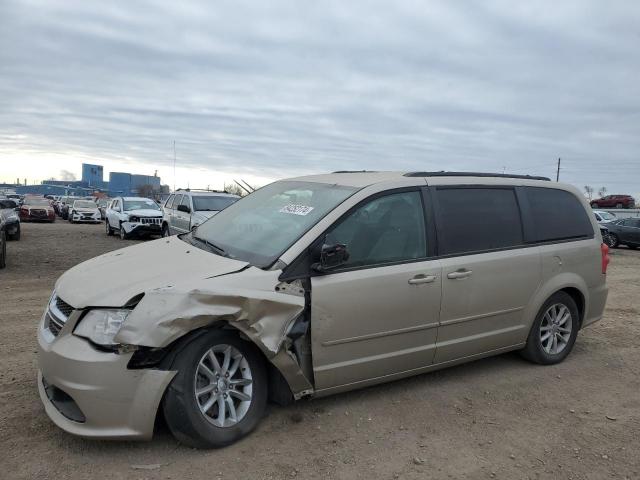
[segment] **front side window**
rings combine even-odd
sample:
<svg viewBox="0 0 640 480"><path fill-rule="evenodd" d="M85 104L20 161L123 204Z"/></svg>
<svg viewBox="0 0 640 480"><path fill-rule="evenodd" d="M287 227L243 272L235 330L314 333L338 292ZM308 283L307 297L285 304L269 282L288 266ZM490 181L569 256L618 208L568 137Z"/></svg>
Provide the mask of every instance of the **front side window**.
<svg viewBox="0 0 640 480"><path fill-rule="evenodd" d="M172 193L166 201L165 204L165 208L171 208L172 202L173 204L174 196Z"/></svg>
<svg viewBox="0 0 640 480"><path fill-rule="evenodd" d="M173 200L173 202L170 206L169 204L169 208L174 209L178 208L177 207L180 203L182 199L182 195L176 195Z"/></svg>
<svg viewBox="0 0 640 480"><path fill-rule="evenodd" d="M180 204L181 205L185 206L190 207L190 200L188 195L184 195Z"/></svg>
<svg viewBox="0 0 640 480"><path fill-rule="evenodd" d="M523 244L523 231L519 208L515 192L512 188L437 188L437 194L440 216L439 222L441 231L438 232L439 240L439 253L445 255L484 251L518 246Z"/></svg>
<svg viewBox="0 0 640 480"><path fill-rule="evenodd" d="M278 181L259 189L229 206L198 227L193 234L194 246L206 242L219 253L261 267L269 266L294 243L328 213L358 190L356 188L322 183L295 181Z"/></svg>
<svg viewBox="0 0 640 480"><path fill-rule="evenodd" d="M526 187L525 191L529 204L533 223L532 227L535 234L534 241L550 241L586 237L590 237L594 235L592 224L581 202L572 194L568 191L550 188L536 187Z"/></svg>
<svg viewBox="0 0 640 480"><path fill-rule="evenodd" d="M416 191L389 194L372 200L364 204L351 213L328 233L325 242L329 244L345 244L350 257L342 268L352 268L414 260L426 257L427 253L425 226L421 195Z"/></svg>

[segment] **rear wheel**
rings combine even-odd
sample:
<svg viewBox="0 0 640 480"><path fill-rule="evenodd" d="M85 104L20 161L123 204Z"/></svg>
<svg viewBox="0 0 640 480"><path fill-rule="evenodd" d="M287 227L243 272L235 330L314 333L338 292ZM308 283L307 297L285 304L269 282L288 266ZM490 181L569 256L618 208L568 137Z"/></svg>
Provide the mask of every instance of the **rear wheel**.
<svg viewBox="0 0 640 480"><path fill-rule="evenodd" d="M623 208L623 204L621 203L617 203L616 205L616 209L621 209Z"/></svg>
<svg viewBox="0 0 640 480"><path fill-rule="evenodd" d="M19 241L21 236L21 233L20 224L18 224L15 233L8 235L7 234L7 239L10 240L15 241Z"/></svg>
<svg viewBox="0 0 640 480"><path fill-rule="evenodd" d="M620 244L619 239L616 234L610 232L606 241L607 245L611 248L618 248Z"/></svg>
<svg viewBox="0 0 640 480"><path fill-rule="evenodd" d="M564 360L571 351L575 342L579 326L579 314L577 306L571 296L564 292L558 292L547 300L540 310L532 327L525 347L521 352L523 357L535 363L546 365L555 364Z"/></svg>
<svg viewBox="0 0 640 480"><path fill-rule="evenodd" d="M226 446L242 438L253 430L264 415L267 401L267 376L265 366L255 346L229 331L215 330L195 339L181 351L171 369L179 371L167 390L163 404L163 411L168 425L173 434L181 443L198 448L213 448Z"/></svg>
<svg viewBox="0 0 640 480"><path fill-rule="evenodd" d="M3 230L1 231L0 232L0 269L2 269L6 267L6 235L4 230Z"/></svg>

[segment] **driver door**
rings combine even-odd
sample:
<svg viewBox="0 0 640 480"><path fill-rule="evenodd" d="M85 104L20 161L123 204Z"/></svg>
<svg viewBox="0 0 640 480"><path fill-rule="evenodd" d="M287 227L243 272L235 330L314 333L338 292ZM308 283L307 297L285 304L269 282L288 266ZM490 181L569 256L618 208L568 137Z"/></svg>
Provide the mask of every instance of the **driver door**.
<svg viewBox="0 0 640 480"><path fill-rule="evenodd" d="M318 391L332 389L409 371L430 365L434 357L442 289L440 261L428 259L432 246L428 245L422 194L419 189L405 189L378 195L361 203L333 226L327 235L326 244L346 244L349 255L348 262L332 272L311 277L311 335L315 384Z"/></svg>

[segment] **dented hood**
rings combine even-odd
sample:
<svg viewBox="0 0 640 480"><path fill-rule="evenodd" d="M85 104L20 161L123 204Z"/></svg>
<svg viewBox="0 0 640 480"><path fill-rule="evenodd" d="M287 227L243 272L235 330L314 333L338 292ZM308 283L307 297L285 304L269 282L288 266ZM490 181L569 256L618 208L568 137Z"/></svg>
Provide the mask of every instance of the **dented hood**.
<svg viewBox="0 0 640 480"><path fill-rule="evenodd" d="M208 278L237 271L247 266L247 263L227 258L202 250L182 241L177 236L143 243L99 256L75 266L62 275L56 284L56 290L59 297L75 308L83 308L91 306L116 307L124 306L128 301L137 295L159 288L173 286L183 281Z"/></svg>

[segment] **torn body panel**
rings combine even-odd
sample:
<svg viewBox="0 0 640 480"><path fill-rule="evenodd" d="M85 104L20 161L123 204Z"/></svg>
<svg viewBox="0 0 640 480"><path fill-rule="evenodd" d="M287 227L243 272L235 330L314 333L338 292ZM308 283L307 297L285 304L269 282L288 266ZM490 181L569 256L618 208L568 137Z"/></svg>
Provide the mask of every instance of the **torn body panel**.
<svg viewBox="0 0 640 480"><path fill-rule="evenodd" d="M290 350L293 340L286 336L305 308L305 296L297 294L297 290L277 289L279 271L265 271L251 267L240 272L226 274L204 280L182 281L178 285L158 288L148 291L132 312L115 339L118 343L158 348L163 348L196 329L224 323L240 331L259 347L266 357L281 373L289 385L295 398L312 393L314 387L305 375L295 355Z"/></svg>

